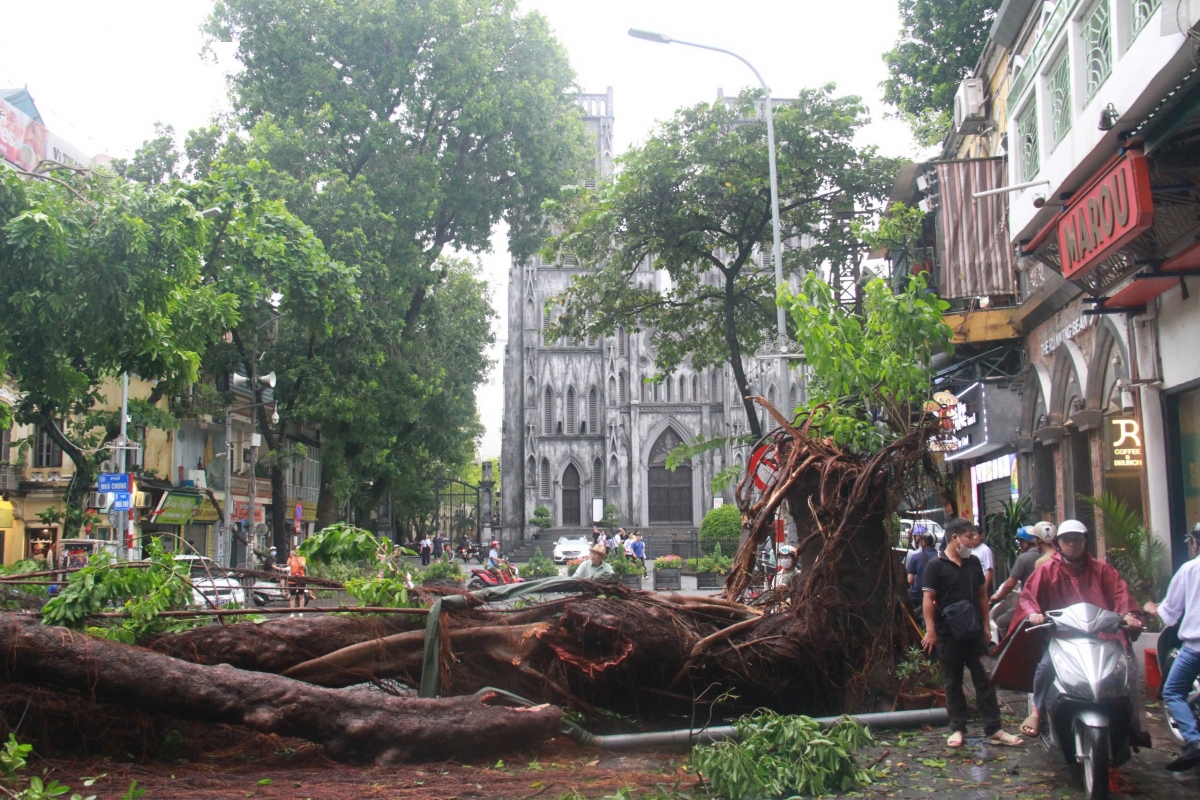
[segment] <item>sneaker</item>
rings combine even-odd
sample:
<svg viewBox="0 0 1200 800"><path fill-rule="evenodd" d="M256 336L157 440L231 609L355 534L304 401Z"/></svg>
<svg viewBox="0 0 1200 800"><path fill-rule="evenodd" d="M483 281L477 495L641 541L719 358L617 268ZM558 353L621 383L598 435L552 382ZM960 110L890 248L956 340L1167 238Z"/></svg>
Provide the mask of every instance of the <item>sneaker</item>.
<svg viewBox="0 0 1200 800"><path fill-rule="evenodd" d="M1184 771L1196 766L1200 765L1200 742L1191 742L1186 745L1180 754L1165 766L1166 771L1179 772Z"/></svg>

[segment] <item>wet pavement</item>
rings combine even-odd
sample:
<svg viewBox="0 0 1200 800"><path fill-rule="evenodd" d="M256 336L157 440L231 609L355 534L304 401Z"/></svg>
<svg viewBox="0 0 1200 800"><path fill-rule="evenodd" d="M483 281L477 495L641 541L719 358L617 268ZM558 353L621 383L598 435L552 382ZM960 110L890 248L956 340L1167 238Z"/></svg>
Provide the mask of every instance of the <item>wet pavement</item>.
<svg viewBox="0 0 1200 800"><path fill-rule="evenodd" d="M1039 741L1027 741L1023 747L998 747L985 740L978 720L970 724L966 744L960 751L945 747L947 731L877 732L877 745L862 752L863 761L868 764L878 760L878 769L884 773L875 784L863 790L862 795L871 797L910 798L937 796L951 798L1083 798L1082 780L1075 777L1059 754L1047 751ZM1200 770L1182 774L1168 773L1163 767L1178 752L1165 724L1161 704L1149 703L1146 709L1145 724L1155 747L1134 754L1129 762L1109 774L1112 797L1149 798L1200 798ZM1001 692L1005 713L1005 729L1015 734L1026 709L1025 695Z"/></svg>

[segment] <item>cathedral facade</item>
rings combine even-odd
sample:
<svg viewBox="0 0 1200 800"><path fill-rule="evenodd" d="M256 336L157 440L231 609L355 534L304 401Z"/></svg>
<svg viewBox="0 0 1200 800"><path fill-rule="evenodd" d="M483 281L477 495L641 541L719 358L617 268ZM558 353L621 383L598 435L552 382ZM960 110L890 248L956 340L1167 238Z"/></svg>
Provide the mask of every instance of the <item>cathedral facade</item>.
<svg viewBox="0 0 1200 800"><path fill-rule="evenodd" d="M503 366L504 400L501 466L501 514L506 544L529 539L533 528L528 522L539 505L548 507L555 529L589 529L598 516L593 511L611 503L618 508L623 526L641 528L694 529L714 503L732 501L732 489L713 495L712 478L727 465L743 463L745 450L727 447L702 453L670 472L665 466L666 455L680 442L746 433L745 413L728 368L690 369L686 364L673 374L659 377L649 336L646 331L618 330L614 335L582 340L548 340L543 331L554 319L553 299L563 293L583 268L568 256L557 263L544 263L539 257L511 265L508 292L508 332ZM596 137L595 180L605 180L612 172L613 95L610 87L606 94L580 95L586 122ZM648 262L634 279L651 284L661 279ZM796 406L795 386L785 392L789 408ZM770 400L777 396L774 385L762 389Z"/></svg>

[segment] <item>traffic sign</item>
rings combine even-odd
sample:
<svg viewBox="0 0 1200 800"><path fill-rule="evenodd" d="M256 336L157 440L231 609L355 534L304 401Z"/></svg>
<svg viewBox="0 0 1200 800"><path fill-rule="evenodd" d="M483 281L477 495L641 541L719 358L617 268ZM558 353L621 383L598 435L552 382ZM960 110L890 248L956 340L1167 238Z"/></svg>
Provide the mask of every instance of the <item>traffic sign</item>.
<svg viewBox="0 0 1200 800"><path fill-rule="evenodd" d="M132 494L127 491L115 491L112 508L117 511L128 511L132 509Z"/></svg>
<svg viewBox="0 0 1200 800"><path fill-rule="evenodd" d="M97 492L120 492L129 493L131 489L130 483L130 475L127 473L103 473L98 476Z"/></svg>
<svg viewBox="0 0 1200 800"><path fill-rule="evenodd" d="M298 502L295 507L294 513L294 517L296 521L301 521L303 513L303 508L302 504Z"/></svg>

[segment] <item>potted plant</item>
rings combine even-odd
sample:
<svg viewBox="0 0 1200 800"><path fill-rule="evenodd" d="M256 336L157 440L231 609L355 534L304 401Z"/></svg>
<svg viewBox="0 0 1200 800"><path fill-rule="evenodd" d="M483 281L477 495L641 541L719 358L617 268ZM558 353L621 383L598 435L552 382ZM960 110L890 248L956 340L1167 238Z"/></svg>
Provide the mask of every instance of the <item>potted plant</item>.
<svg viewBox="0 0 1200 800"><path fill-rule="evenodd" d="M567 560L566 569L567 567L567 576L569 577L573 576L584 559L580 558Z"/></svg>
<svg viewBox="0 0 1200 800"><path fill-rule="evenodd" d="M623 552L618 549L614 549L607 556L605 560L612 566L615 575L620 579L621 583L627 587L640 590L642 586L643 565L641 561L626 557Z"/></svg>
<svg viewBox="0 0 1200 800"><path fill-rule="evenodd" d="M534 541L539 540L542 533L547 529L553 527L553 523L550 511L545 505L536 507L533 515L528 522L536 528L533 535Z"/></svg>
<svg viewBox="0 0 1200 800"><path fill-rule="evenodd" d="M697 589L719 589L723 587L725 578L732 566L732 559L723 555L719 542L714 547L711 555L697 559L696 569Z"/></svg>
<svg viewBox="0 0 1200 800"><path fill-rule="evenodd" d="M556 576L560 574L559 567L550 559L545 557L539 547L535 547L533 555L525 565L520 570L520 577L527 579L535 579L545 577Z"/></svg>
<svg viewBox="0 0 1200 800"><path fill-rule="evenodd" d="M465 575L459 565L453 560L438 559L420 572L421 584L428 586L460 586Z"/></svg>
<svg viewBox="0 0 1200 800"><path fill-rule="evenodd" d="M679 555L670 554L654 559L654 590L681 590L681 576L683 560Z"/></svg>
<svg viewBox="0 0 1200 800"><path fill-rule="evenodd" d="M901 710L910 710L923 709L945 704L945 696L937 681L937 668L933 661L929 659L920 647L909 647L905 659L898 664L895 673L900 685L896 705Z"/></svg>

